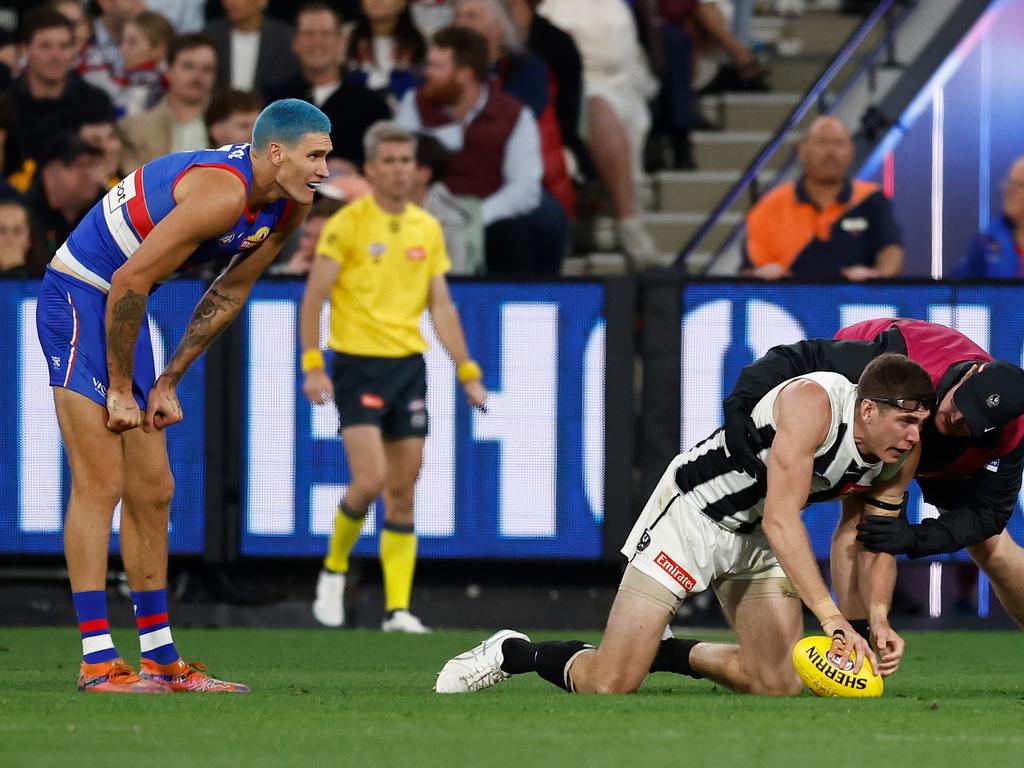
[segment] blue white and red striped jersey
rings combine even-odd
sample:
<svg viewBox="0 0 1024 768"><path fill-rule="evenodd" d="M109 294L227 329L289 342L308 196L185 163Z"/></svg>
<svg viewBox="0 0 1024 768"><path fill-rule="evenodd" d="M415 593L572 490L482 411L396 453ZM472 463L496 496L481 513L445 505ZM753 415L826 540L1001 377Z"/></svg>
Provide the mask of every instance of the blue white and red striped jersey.
<svg viewBox="0 0 1024 768"><path fill-rule="evenodd" d="M138 168L113 187L85 216L56 254L74 273L108 289L112 274L136 252L145 238L175 206L174 190L179 180L192 168L201 167L221 168L236 175L249 193L253 173L248 144L236 144L214 149L175 153L158 158ZM160 282L165 282L199 265L223 257L254 251L290 214L294 206L294 201L282 198L256 211L246 209L235 224L219 236L203 242L176 271Z"/></svg>

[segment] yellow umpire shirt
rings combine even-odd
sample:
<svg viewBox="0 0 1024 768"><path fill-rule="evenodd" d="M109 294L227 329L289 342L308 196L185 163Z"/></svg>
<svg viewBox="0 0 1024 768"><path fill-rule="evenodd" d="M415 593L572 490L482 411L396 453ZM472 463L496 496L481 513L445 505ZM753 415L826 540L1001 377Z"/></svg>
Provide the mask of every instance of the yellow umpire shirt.
<svg viewBox="0 0 1024 768"><path fill-rule="evenodd" d="M331 293L330 347L336 351L354 355L380 357L401 357L425 352L427 344L419 330L420 319L427 303L429 282L451 268L439 222L428 212L409 202L399 215L387 213L369 194L342 208L326 222L317 245L317 254L338 262L341 270Z"/></svg>

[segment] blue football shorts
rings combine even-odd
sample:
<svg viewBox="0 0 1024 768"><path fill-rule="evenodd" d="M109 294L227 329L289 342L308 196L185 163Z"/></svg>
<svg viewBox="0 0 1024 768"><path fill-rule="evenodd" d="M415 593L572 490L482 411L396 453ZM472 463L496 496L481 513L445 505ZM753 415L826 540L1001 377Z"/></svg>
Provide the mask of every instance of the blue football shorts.
<svg viewBox="0 0 1024 768"><path fill-rule="evenodd" d="M108 382L105 315L107 295L101 290L78 279L47 267L41 286L36 312L37 332L50 374L50 386L61 387L82 394L105 408ZM135 349L133 395L140 408L145 410L147 397L156 380L154 358L147 316L141 325Z"/></svg>

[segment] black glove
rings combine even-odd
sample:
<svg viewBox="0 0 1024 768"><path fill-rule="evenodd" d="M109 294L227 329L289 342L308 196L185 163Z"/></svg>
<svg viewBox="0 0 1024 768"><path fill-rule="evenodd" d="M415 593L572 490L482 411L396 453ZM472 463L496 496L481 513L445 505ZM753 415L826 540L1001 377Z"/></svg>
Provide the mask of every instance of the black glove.
<svg viewBox="0 0 1024 768"><path fill-rule="evenodd" d="M751 477L756 477L760 474L765 472L764 464L758 459L757 453L765 447L754 422L749 413L741 409L726 409L724 415L724 432L726 444L730 457L738 464L740 469Z"/></svg>
<svg viewBox="0 0 1024 768"><path fill-rule="evenodd" d="M868 551L895 554L903 554L915 558L919 545L917 530L918 526L911 525L904 515L895 516L867 515L857 527L857 539Z"/></svg>

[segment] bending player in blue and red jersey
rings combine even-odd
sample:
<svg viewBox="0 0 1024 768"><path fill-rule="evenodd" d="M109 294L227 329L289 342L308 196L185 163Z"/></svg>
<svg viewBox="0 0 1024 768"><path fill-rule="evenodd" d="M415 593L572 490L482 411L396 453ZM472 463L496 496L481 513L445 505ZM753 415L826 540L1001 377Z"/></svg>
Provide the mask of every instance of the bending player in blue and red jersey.
<svg viewBox="0 0 1024 768"><path fill-rule="evenodd" d="M256 279L274 260L287 236L303 222L318 184L327 177L326 156L331 149L329 120L314 105L290 99L272 103L261 113L254 126L253 143L168 155L139 167L98 202L59 249L46 270L37 307L37 328L49 369L56 410L72 473L72 490L65 521L65 552L82 639L83 657L78 685L81 691L145 693L175 691L248 692L249 687L209 677L203 665L184 663L174 644L167 615L166 585L169 508L174 488L163 429L185 418L175 391L185 371L238 314ZM197 265L225 256L234 257L198 303L180 344L160 376L156 375L146 312L148 296L158 285ZM139 674L124 662L110 638L105 597L108 546L113 510L121 500L121 552L134 603L142 656Z"/></svg>

